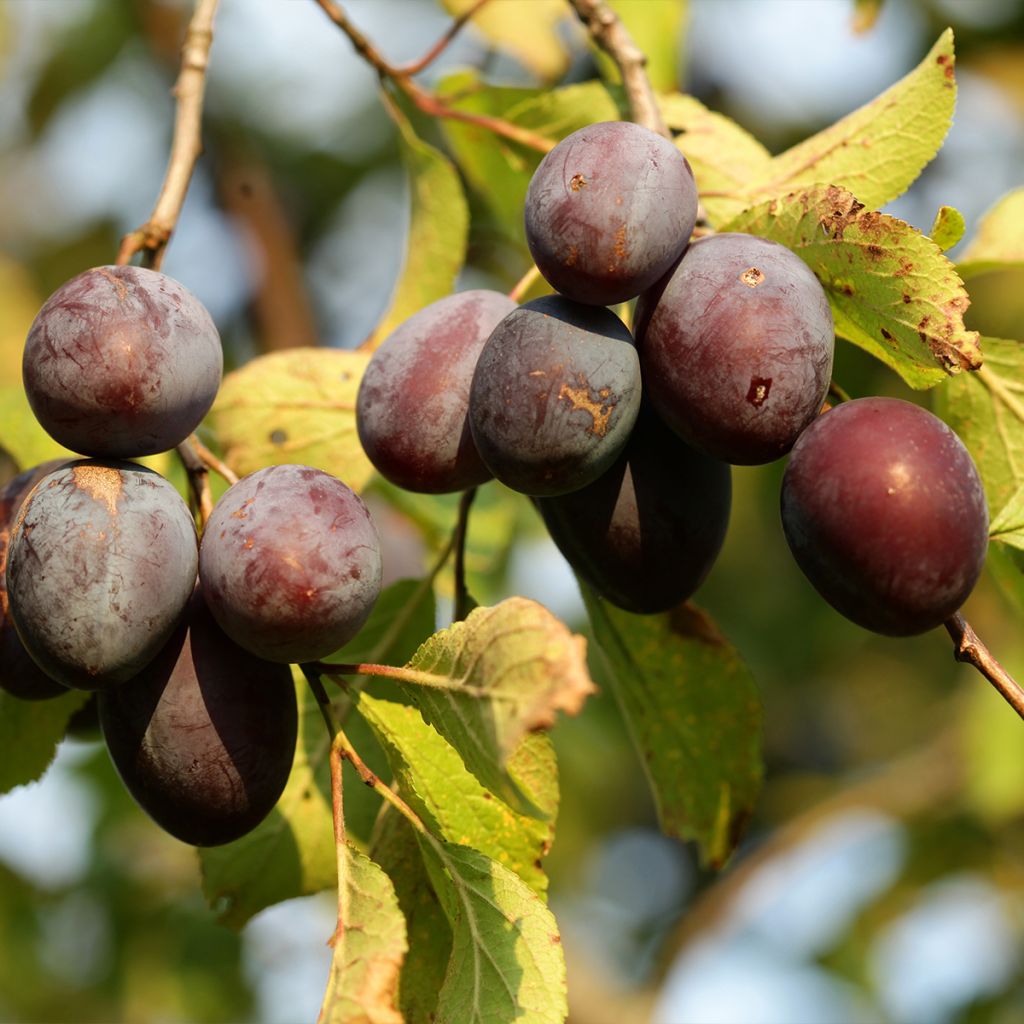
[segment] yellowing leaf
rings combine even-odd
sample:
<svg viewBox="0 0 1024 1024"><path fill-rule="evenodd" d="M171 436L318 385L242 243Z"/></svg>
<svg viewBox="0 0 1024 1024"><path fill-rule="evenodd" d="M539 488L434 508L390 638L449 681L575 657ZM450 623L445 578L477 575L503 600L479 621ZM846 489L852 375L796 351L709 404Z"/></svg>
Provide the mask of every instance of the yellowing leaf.
<svg viewBox="0 0 1024 1024"><path fill-rule="evenodd" d="M477 608L466 618L426 640L405 667L396 674L427 720L459 752L465 764L485 788L490 790L520 813L543 813L508 773L507 762L527 733L553 726L557 711L577 714L587 696L595 690L586 668L585 639L573 633L544 607L523 597L512 597L495 606Z"/></svg>
<svg viewBox="0 0 1024 1024"><path fill-rule="evenodd" d="M36 292L26 271L11 259L0 255L0 382L9 383L20 382L22 374L22 356L28 331L43 302ZM0 14L0 27L4 23Z"/></svg>
<svg viewBox="0 0 1024 1024"><path fill-rule="evenodd" d="M226 376L209 418L227 463L242 477L271 464L302 463L331 473L359 492L374 472L358 440L355 423L355 404L359 383L370 357L365 353L323 348L297 348L261 356Z"/></svg>
<svg viewBox="0 0 1024 1024"><path fill-rule="evenodd" d="M978 334L965 328L963 318L970 300L952 264L932 241L901 220L870 210L842 188L820 186L767 202L734 218L724 230L747 232L778 241L798 254L814 271L830 295L837 334L857 344L894 369L913 388L928 388L961 369L976 369L981 363Z"/></svg>
<svg viewBox="0 0 1024 1024"><path fill-rule="evenodd" d="M1000 199L981 219L974 237L963 254L958 270L964 279L987 271L1010 265L1024 265L1024 188L1018 188Z"/></svg>
<svg viewBox="0 0 1024 1024"><path fill-rule="evenodd" d="M866 205L878 208L903 193L936 154L950 127L956 96L952 31L946 30L919 66L872 101L784 153L765 161L744 131L719 115L710 115L692 100L681 104L676 96L667 100L666 115L672 128L686 132L678 141L683 152L690 158L688 136L698 132L695 169L703 203L712 223L717 226L755 204L808 186L837 185L853 193Z"/></svg>
<svg viewBox="0 0 1024 1024"><path fill-rule="evenodd" d="M956 245L962 238L966 227L963 215L953 207L945 205L938 210L929 234L938 247L944 252Z"/></svg>
<svg viewBox="0 0 1024 1024"><path fill-rule="evenodd" d="M701 613L687 605L664 615L632 615L605 603L585 584L580 585L594 629L595 641L606 662L609 684L639 751L652 788L662 828L669 835L698 841L703 861L714 866L721 866L728 858L750 814L761 783L761 708L753 678L735 651Z"/></svg>
<svg viewBox="0 0 1024 1024"><path fill-rule="evenodd" d="M400 910L394 888L387 876L373 861L346 843L339 853L339 928L332 940L334 954L318 1024L402 1024L403 1018L396 1005L399 974L407 947L405 920Z"/></svg>
<svg viewBox="0 0 1024 1024"><path fill-rule="evenodd" d="M469 212L459 176L449 159L439 151L417 137L405 117L396 113L401 155L408 176L411 207L403 267L389 308L373 333L368 346L375 347L415 312L453 292L456 279L464 264L468 234Z"/></svg>
<svg viewBox="0 0 1024 1024"><path fill-rule="evenodd" d="M502 0L502 3L490 3L472 17L471 24L498 48L510 53L546 83L561 77L569 67L569 53L559 34L560 26L569 16L569 9L562 0ZM443 0L444 8L453 15L458 15L469 9L476 0Z"/></svg>

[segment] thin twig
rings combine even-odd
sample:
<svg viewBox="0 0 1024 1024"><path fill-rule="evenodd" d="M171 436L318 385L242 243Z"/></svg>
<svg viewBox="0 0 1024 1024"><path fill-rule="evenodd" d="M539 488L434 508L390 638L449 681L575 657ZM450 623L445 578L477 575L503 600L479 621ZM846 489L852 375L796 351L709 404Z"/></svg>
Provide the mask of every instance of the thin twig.
<svg viewBox="0 0 1024 1024"><path fill-rule="evenodd" d="M336 735L332 743L329 756L334 834L336 852L338 917L335 931L328 943L333 946L340 940L344 932L347 910L348 862L343 806L343 796L342 755L340 736Z"/></svg>
<svg viewBox="0 0 1024 1024"><path fill-rule="evenodd" d="M205 526L213 509L213 501L208 478L208 468L195 446L195 434L177 446L176 450L186 471L191 501L198 518L200 530Z"/></svg>
<svg viewBox="0 0 1024 1024"><path fill-rule="evenodd" d="M465 558L466 541L468 530L469 512L477 490L475 486L463 492L460 499L456 525L453 536L455 550L454 571L454 621L462 621L469 613L471 600L466 583Z"/></svg>
<svg viewBox="0 0 1024 1024"><path fill-rule="evenodd" d="M172 144L167 171L159 196L148 221L139 228L123 237L117 260L118 265L127 264L137 252L144 249L146 266L159 270L166 247L178 221L195 165L202 150L201 136L202 114L209 54L213 36L213 21L219 0L196 0L195 10L188 26L182 48L181 70L173 90L177 104Z"/></svg>
<svg viewBox="0 0 1024 1024"><path fill-rule="evenodd" d="M999 663L960 613L956 613L943 623L955 643L955 660L971 665L988 680L1020 717L1024 720L1024 690Z"/></svg>
<svg viewBox="0 0 1024 1024"><path fill-rule="evenodd" d="M504 119L460 110L449 106L439 97L416 83L404 69L390 65L373 45L348 18L336 0L316 0L327 15L347 36L361 57L375 69L382 81L389 80L407 96L418 109L429 116L458 120L487 130L542 153L548 153L556 145L554 141Z"/></svg>
<svg viewBox="0 0 1024 1024"><path fill-rule="evenodd" d="M410 76L420 73L434 61L442 53L465 24L489 2L489 0L476 0L476 2L455 18L441 38L419 59L400 66L394 70L405 76Z"/></svg>
<svg viewBox="0 0 1024 1024"><path fill-rule="evenodd" d="M516 284L507 296L513 301L519 303L528 291L541 277L541 273L539 269L536 265L531 265L530 268Z"/></svg>
<svg viewBox="0 0 1024 1024"><path fill-rule="evenodd" d="M188 444L192 447L205 468L217 473L230 485L239 482L237 474L204 445L194 433L188 438Z"/></svg>
<svg viewBox="0 0 1024 1024"><path fill-rule="evenodd" d="M595 41L613 60L620 71L629 106L631 120L669 139L671 135L661 113L646 68L647 56L636 44L624 24L604 0L568 0L571 4Z"/></svg>
<svg viewBox="0 0 1024 1024"><path fill-rule="evenodd" d="M415 829L424 835L428 834L423 821L393 789L381 781L377 775L365 764L352 745L343 731L339 731L335 743L341 757L350 761L364 783L373 789L409 821Z"/></svg>
<svg viewBox="0 0 1024 1024"><path fill-rule="evenodd" d="M319 663L304 663L300 667L317 701L318 707L332 742L333 743L339 733L339 726L335 719L331 702L322 683L321 674L322 670Z"/></svg>

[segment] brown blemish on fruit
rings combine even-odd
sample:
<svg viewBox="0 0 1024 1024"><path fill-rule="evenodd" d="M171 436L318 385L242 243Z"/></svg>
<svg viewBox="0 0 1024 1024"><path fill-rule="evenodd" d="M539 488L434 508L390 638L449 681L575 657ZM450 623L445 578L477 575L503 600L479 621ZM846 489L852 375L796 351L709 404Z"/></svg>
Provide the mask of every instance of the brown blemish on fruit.
<svg viewBox="0 0 1024 1024"><path fill-rule="evenodd" d="M613 251L615 259L609 267L609 271L613 271L624 261L628 258L628 249L626 239L626 225L623 224L616 230Z"/></svg>
<svg viewBox="0 0 1024 1024"><path fill-rule="evenodd" d="M128 288L124 281L116 274L106 268L98 268L98 273L112 284L117 294L118 301L124 303L128 297Z"/></svg>
<svg viewBox="0 0 1024 1024"><path fill-rule="evenodd" d="M739 280L745 285L751 288L755 288L765 281L765 274L758 268L754 267L750 267L740 275Z"/></svg>
<svg viewBox="0 0 1024 1024"><path fill-rule="evenodd" d="M746 401L758 409L765 402L769 394L772 382L771 378L752 377L746 398Z"/></svg>
<svg viewBox="0 0 1024 1024"><path fill-rule="evenodd" d="M580 192L588 183L583 174L578 173L573 175L569 183L570 189L574 192Z"/></svg>
<svg viewBox="0 0 1024 1024"><path fill-rule="evenodd" d="M104 505L111 516L117 516L117 503L123 491L123 482L120 474L117 470L107 466L90 464L72 467L72 478L75 488L85 492L93 500Z"/></svg>
<svg viewBox="0 0 1024 1024"><path fill-rule="evenodd" d="M578 250L576 246L570 245L568 250L568 254L564 261L564 266L569 267L574 267L578 259Z"/></svg>
<svg viewBox="0 0 1024 1024"><path fill-rule="evenodd" d="M233 518L237 518L242 519L247 518L248 513L245 510L254 502L254 498L249 498L235 511L231 514Z"/></svg>
<svg viewBox="0 0 1024 1024"><path fill-rule="evenodd" d="M607 432L611 415L617 403L607 401L611 396L610 388L602 388L597 392L598 402L592 399L585 380L581 377L579 381L581 387L573 388L563 382L557 397L569 401L574 411L580 410L591 414L593 423L587 432L603 438Z"/></svg>

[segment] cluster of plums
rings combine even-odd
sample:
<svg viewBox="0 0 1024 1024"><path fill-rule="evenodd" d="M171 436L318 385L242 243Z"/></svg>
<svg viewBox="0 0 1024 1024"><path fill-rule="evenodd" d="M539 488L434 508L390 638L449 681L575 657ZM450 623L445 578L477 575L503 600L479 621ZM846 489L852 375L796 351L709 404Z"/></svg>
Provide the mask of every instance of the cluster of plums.
<svg viewBox="0 0 1024 1024"><path fill-rule="evenodd" d="M555 543L578 574L613 604L637 613L663 612L689 597L705 579L724 541L731 503L731 465L762 464L791 453L782 488L783 529L800 567L825 599L854 622L887 635L910 635L938 626L961 606L981 573L987 545L988 514L978 474L963 444L944 423L921 407L897 399L865 398L843 403L822 415L831 377L835 333L829 303L817 277L801 259L778 243L738 233L707 234L693 241L699 197L689 164L672 142L630 122L594 124L568 136L540 162L524 201L526 238L536 266L557 293L518 306L503 294L478 289L454 294L411 316L374 352L357 399L357 427L365 451L383 477L411 491L438 493L467 489L493 478L533 498ZM606 307L635 299L634 334Z"/></svg>
<svg viewBox="0 0 1024 1024"><path fill-rule="evenodd" d="M290 773L297 733L296 696L289 663L319 660L352 638L368 616L380 590L381 560L378 536L361 499L340 480L308 466L269 466L234 484L217 502L199 540L193 516L175 488L160 475L129 460L173 448L187 439L213 403L222 375L222 345L212 319L194 296L172 279L147 269L111 266L89 270L67 283L48 299L31 327L24 352L23 375L27 398L40 423L59 443L87 458L46 463L14 478L0 494L0 602L0 687L21 698L46 699L72 688L95 691L102 731L117 770L135 799L166 831L196 846L229 842L254 828L275 806Z"/></svg>

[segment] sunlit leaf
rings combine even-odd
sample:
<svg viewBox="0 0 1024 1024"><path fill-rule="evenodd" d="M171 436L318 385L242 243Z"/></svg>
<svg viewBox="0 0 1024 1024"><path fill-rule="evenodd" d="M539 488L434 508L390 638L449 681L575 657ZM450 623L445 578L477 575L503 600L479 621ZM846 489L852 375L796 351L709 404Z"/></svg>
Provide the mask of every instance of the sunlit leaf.
<svg viewBox="0 0 1024 1024"><path fill-rule="evenodd" d="M634 615L610 606L582 583L581 587L594 630L595 642L606 663L608 681L640 753L652 787L662 828L669 835L698 842L704 862L718 867L727 860L751 812L761 784L761 708L753 678L735 651L704 615L688 606L657 616Z"/></svg>
<svg viewBox="0 0 1024 1024"><path fill-rule="evenodd" d="M355 405L358 386L370 356L365 353L323 348L297 348L260 356L225 377L209 419L227 463L242 477L271 464L294 463L307 465L332 473L358 492L364 487L374 472L358 440L355 422Z"/></svg>
<svg viewBox="0 0 1024 1024"><path fill-rule="evenodd" d="M963 237L966 226L963 215L953 207L944 205L938 210L931 229L929 235L939 248L944 252L956 245Z"/></svg>
<svg viewBox="0 0 1024 1024"><path fill-rule="evenodd" d="M830 296L837 333L863 348L895 370L913 388L928 388L962 369L974 369L981 364L978 334L965 328L963 317L970 300L952 264L932 241L901 220L868 209L850 193L835 187L816 187L761 204L732 220L725 229L751 233L778 241L798 254L814 271Z"/></svg>
<svg viewBox="0 0 1024 1024"><path fill-rule="evenodd" d="M339 928L332 940L334 953L324 999L317 1024L402 1024L403 1018L396 1005L399 974L407 947L405 922L392 884L385 873L373 861L346 843L339 854L340 866Z"/></svg>
<svg viewBox="0 0 1024 1024"><path fill-rule="evenodd" d="M540 813L509 774L508 760L527 733L553 726L558 711L575 715L594 688L587 671L584 638L571 633L564 624L542 606L526 598L512 597L493 607L480 607L471 612L467 619L433 635L420 648L398 676L406 683L405 689L429 723L451 743L480 783L521 813Z"/></svg>
<svg viewBox="0 0 1024 1024"><path fill-rule="evenodd" d="M1024 265L1024 188L1018 188L1000 199L981 219L973 238L963 254L957 269L964 279L992 270Z"/></svg>

